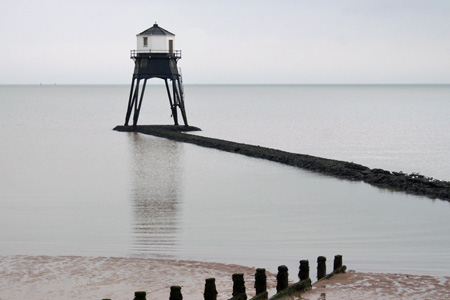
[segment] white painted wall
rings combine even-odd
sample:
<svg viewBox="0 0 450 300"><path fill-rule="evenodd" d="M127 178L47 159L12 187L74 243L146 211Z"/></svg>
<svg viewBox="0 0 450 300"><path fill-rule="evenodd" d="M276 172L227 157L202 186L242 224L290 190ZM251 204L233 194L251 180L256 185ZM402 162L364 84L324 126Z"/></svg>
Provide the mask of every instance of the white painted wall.
<svg viewBox="0 0 450 300"><path fill-rule="evenodd" d="M169 51L169 40L174 40L175 36L153 35L137 35L137 50L138 52L151 50L153 52L159 52L157 51L165 52ZM148 41L147 46L144 46L144 37L148 37ZM174 44L174 48L175 50L175 46Z"/></svg>

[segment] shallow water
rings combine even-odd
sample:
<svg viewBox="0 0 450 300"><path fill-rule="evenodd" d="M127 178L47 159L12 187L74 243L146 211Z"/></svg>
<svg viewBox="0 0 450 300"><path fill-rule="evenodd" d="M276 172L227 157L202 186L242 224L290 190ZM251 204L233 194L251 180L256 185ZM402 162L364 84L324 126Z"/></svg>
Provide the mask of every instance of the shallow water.
<svg viewBox="0 0 450 300"><path fill-rule="evenodd" d="M114 126L123 122L128 94L128 86L1 86L0 91L0 166L0 241L1 255L47 255L104 256L183 259L239 264L276 270L277 265L286 264L295 275L300 258L314 262L318 255L326 255L331 266L334 254L342 254L346 265L359 271L446 275L450 266L449 203L375 188L365 184L342 181L274 163L139 134L112 132ZM189 123L204 129L200 134L291 151L346 160L391 170L415 171L445 180L448 168L449 139L444 129L448 124L448 86L425 87L247 86L186 86ZM171 123L163 86L148 87L140 122L144 124Z"/></svg>
<svg viewBox="0 0 450 300"><path fill-rule="evenodd" d="M381 168L392 171L416 172L444 180L450 180L449 170L450 134L444 129L450 127L450 85L423 86L419 85L323 85L257 86L230 86L226 89L222 86L193 87L186 90L193 122L203 129L202 135L271 147L288 151L359 163L374 168Z"/></svg>

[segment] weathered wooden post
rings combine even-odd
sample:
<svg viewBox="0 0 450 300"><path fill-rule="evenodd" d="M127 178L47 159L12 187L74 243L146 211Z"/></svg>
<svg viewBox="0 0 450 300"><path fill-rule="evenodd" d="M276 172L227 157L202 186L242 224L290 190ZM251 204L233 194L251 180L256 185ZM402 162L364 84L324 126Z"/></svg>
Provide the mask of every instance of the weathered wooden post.
<svg viewBox="0 0 450 300"><path fill-rule="evenodd" d="M326 275L326 257L322 256L319 256L317 260L317 279L319 280L325 277Z"/></svg>
<svg viewBox="0 0 450 300"><path fill-rule="evenodd" d="M144 291L136 291L135 294L134 300L146 300L146 292Z"/></svg>
<svg viewBox="0 0 450 300"><path fill-rule="evenodd" d="M181 291L181 286L171 286L170 291L170 296L169 300L182 300L183 298Z"/></svg>
<svg viewBox="0 0 450 300"><path fill-rule="evenodd" d="M277 277L277 283L276 290L277 288L277 293L287 288L288 286L288 270L287 266L283 265L278 267L278 273L276 279Z"/></svg>
<svg viewBox="0 0 450 300"><path fill-rule="evenodd" d="M255 278L255 284L254 286L256 291L256 295L263 293L267 291L267 281L266 270L263 268L258 268L256 269Z"/></svg>
<svg viewBox="0 0 450 300"><path fill-rule="evenodd" d="M309 265L309 261L307 260L301 260L300 263L299 272L298 276L300 281L301 281L305 280L309 278L309 274L310 270Z"/></svg>
<svg viewBox="0 0 450 300"><path fill-rule="evenodd" d="M239 296L239 299L247 299L246 291L245 287L244 274L234 274L232 275L233 285L233 291L232 296L235 297Z"/></svg>
<svg viewBox="0 0 450 300"><path fill-rule="evenodd" d="M215 278L209 278L205 280L204 299L205 300L216 300L218 292L217 293L215 282Z"/></svg>
<svg viewBox="0 0 450 300"><path fill-rule="evenodd" d="M336 271L342 267L343 263L342 255L335 255L333 271Z"/></svg>

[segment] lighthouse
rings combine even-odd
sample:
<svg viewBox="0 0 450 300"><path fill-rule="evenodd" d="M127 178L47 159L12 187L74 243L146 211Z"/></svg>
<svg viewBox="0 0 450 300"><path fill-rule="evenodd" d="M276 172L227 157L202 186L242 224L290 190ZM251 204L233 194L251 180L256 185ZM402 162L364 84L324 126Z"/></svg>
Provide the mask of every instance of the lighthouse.
<svg viewBox="0 0 450 300"><path fill-rule="evenodd" d="M180 112L185 126L188 126L187 118L184 103L184 94L181 74L177 64L178 60L181 59L181 50L174 50L175 35L161 27L156 22L152 27L136 35L137 39L137 45L136 50L131 50L131 58L135 63L126 115L125 122L125 126L128 126L131 116L133 115L132 125L136 126L137 124L147 82L151 78L159 78L164 80L169 100L172 117L175 125L179 125L178 118L178 109Z"/></svg>

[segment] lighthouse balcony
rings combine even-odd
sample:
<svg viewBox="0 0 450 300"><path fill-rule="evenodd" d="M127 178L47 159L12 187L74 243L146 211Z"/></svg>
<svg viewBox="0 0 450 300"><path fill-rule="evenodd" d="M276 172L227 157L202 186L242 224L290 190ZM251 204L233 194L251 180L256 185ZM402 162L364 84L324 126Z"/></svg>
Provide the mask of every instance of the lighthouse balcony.
<svg viewBox="0 0 450 300"><path fill-rule="evenodd" d="M171 50L173 51L167 50L131 50L130 55L131 58L142 57L159 57L164 58L162 57L173 58L177 59L181 58L181 50Z"/></svg>

